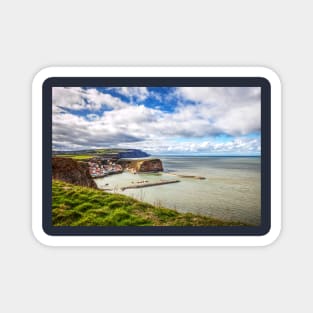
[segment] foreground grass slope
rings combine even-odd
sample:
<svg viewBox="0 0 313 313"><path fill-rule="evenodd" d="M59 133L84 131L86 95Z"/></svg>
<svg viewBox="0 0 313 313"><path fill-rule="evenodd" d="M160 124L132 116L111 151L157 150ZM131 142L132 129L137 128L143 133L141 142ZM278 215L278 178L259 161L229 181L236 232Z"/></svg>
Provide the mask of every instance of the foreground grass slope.
<svg viewBox="0 0 313 313"><path fill-rule="evenodd" d="M147 203L141 202L129 197L122 195L106 193L100 190L73 185L57 180L53 180L52 189L52 217L54 226L235 226L246 225L242 223L222 221L208 217L196 215L190 213L184 214L176 212L178 211L153 206Z"/></svg>

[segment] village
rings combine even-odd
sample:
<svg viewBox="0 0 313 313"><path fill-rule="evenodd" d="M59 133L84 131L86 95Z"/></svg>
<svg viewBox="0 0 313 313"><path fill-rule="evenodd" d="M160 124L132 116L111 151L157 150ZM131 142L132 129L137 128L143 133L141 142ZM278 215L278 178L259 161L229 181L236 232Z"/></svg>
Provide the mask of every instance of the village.
<svg viewBox="0 0 313 313"><path fill-rule="evenodd" d="M88 160L88 166L90 175L94 179L101 178L105 177L109 175L122 173L124 170L133 174L137 174L139 172L145 173L152 172L156 172L163 171L162 161L158 159L120 159L109 157L101 156L103 157L95 157ZM179 182L179 180L162 180L155 182L150 182L147 180L132 181L130 185L124 186L120 188L122 192L126 189L140 188L161 185ZM112 188L107 188L102 190L112 191Z"/></svg>
<svg viewBox="0 0 313 313"><path fill-rule="evenodd" d="M90 160L88 163L89 168L89 172L92 178L101 178L109 175L121 173L123 172L123 168L120 164L116 164L113 160L105 160L98 158L97 158Z"/></svg>
<svg viewBox="0 0 313 313"><path fill-rule="evenodd" d="M95 157L88 160L89 172L92 178L101 178L109 175L122 173L125 170L134 174L138 172L156 172L163 171L162 163L159 159L147 158L118 158L117 156L107 155L103 155L100 157Z"/></svg>

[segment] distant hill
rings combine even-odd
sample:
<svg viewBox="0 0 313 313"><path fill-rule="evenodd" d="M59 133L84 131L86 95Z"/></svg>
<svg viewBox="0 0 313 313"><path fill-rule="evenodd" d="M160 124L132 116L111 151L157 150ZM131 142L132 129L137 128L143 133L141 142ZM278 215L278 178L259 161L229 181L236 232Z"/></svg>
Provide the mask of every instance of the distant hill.
<svg viewBox="0 0 313 313"><path fill-rule="evenodd" d="M138 149L130 149L126 151L122 151L117 154L119 154L119 158L138 158L149 157L150 155L145 152L142 151Z"/></svg>
<svg viewBox="0 0 313 313"><path fill-rule="evenodd" d="M118 158L116 159L125 158L142 158L151 156L147 153L141 150L137 149L117 149L113 148L111 149L93 149L73 151L54 151L52 152L53 156L55 156L70 157L74 159L81 160L88 159L94 157L99 157Z"/></svg>

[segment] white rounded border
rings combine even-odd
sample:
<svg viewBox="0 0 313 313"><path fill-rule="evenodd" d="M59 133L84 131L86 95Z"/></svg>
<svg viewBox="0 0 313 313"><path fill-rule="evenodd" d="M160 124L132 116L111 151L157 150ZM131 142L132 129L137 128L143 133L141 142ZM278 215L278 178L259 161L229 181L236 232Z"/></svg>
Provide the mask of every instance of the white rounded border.
<svg viewBox="0 0 313 313"><path fill-rule="evenodd" d="M278 75L273 71L264 67L48 67L37 73L33 80L32 89L32 225L33 233L40 243L51 246L264 246L270 244L278 238L281 228L281 121L281 84ZM268 80L271 86L271 230L263 236L52 236L45 233L42 227L42 85L47 78L54 77L141 77L253 77L262 77Z"/></svg>

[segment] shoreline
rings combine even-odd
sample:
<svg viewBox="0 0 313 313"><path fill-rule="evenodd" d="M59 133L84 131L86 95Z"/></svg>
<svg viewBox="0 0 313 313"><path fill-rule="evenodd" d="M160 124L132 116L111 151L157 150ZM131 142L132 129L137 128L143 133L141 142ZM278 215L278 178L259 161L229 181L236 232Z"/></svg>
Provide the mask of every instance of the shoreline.
<svg viewBox="0 0 313 313"><path fill-rule="evenodd" d="M113 175L117 174L121 174L124 172L122 171L117 171L115 172L111 172L97 176L92 176L91 174L91 178L94 179L102 178Z"/></svg>

